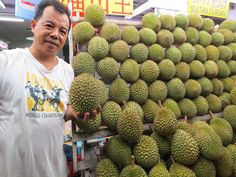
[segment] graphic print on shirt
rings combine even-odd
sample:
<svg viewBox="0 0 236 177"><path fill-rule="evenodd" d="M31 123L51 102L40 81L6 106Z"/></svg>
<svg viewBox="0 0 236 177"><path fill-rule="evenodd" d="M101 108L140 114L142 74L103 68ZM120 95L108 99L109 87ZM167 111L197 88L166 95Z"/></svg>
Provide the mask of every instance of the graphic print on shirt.
<svg viewBox="0 0 236 177"><path fill-rule="evenodd" d="M61 99L61 93L63 90L62 86L62 82L59 80L49 80L48 78L44 78L36 75L27 73L26 78L26 83L25 87L26 91L26 99L28 112L38 112L51 113L53 112L62 113L64 107L64 103Z"/></svg>

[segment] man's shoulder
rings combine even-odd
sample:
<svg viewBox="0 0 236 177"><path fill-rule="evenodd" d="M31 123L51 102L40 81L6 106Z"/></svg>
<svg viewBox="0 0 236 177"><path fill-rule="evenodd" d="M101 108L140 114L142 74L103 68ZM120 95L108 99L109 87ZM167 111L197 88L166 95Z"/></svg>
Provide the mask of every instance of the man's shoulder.
<svg viewBox="0 0 236 177"><path fill-rule="evenodd" d="M20 54L25 54L27 49L25 48L15 48L17 49L13 49L1 51L2 54L6 56L20 56Z"/></svg>

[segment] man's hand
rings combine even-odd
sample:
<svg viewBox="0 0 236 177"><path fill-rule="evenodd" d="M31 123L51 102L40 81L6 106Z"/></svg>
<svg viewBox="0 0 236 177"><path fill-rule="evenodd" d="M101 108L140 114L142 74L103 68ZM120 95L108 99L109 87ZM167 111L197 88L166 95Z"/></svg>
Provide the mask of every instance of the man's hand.
<svg viewBox="0 0 236 177"><path fill-rule="evenodd" d="M82 115L81 116L80 112L75 112L71 105L68 105L67 108L65 115L65 121L76 119L77 120L81 120L85 121L91 118L93 119L96 118L97 114L99 114L101 111L101 106L98 106L97 109L91 111L93 112L89 113L91 112L87 112Z"/></svg>

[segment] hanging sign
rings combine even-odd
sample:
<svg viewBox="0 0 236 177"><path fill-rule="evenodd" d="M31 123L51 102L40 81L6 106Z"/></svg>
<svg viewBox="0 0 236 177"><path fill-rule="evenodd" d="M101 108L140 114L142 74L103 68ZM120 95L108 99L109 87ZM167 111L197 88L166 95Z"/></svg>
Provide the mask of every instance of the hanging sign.
<svg viewBox="0 0 236 177"><path fill-rule="evenodd" d="M36 7L39 3L42 0L16 0L15 9L15 16L20 17L25 19L29 19L29 20L33 19L34 15L35 15L35 11Z"/></svg>
<svg viewBox="0 0 236 177"><path fill-rule="evenodd" d="M197 13L203 15L215 17L222 18L226 18L228 17L228 13L229 9L230 0L188 0L188 13Z"/></svg>
<svg viewBox="0 0 236 177"><path fill-rule="evenodd" d="M103 8L104 9L106 14L112 15L116 15L123 16L132 15L133 11L133 0L60 0L61 3L67 6L68 6L70 2L72 6L72 11L77 12L84 12L88 6L88 5L93 4L100 4Z"/></svg>

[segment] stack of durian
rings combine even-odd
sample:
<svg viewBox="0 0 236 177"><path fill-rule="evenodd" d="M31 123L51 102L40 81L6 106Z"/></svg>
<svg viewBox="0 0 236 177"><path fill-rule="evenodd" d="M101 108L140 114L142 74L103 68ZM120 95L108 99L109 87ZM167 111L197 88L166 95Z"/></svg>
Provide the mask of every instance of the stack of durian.
<svg viewBox="0 0 236 177"><path fill-rule="evenodd" d="M85 21L78 22L73 29L74 42L80 46L86 46L86 50L77 52L72 64L76 77L70 89L70 101L75 110L82 113L89 112L102 104L102 112L94 119L84 120L77 122L81 131L88 134L96 133L101 125L107 126L116 135L109 139L105 147L104 158L96 165L96 177L196 177L225 177L236 176L236 147L235 143L236 127L236 65L236 21L230 20L225 20L217 27L212 19L203 17L197 14L184 15L180 14L173 16L165 14L158 16L153 13L146 13L142 19L142 29L134 26L120 26L111 22L106 22L104 10L98 5L94 4L87 7L85 14ZM211 119L207 121L191 121L192 117L210 114ZM143 132L144 123L151 123L152 134ZM213 114L221 112L222 117L218 117Z"/></svg>

